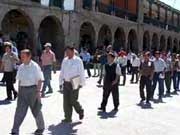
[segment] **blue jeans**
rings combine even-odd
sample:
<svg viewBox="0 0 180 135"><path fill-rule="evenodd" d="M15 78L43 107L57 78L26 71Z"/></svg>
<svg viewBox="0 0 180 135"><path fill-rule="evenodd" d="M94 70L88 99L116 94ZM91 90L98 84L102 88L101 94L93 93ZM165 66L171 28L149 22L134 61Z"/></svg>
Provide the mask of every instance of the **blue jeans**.
<svg viewBox="0 0 180 135"><path fill-rule="evenodd" d="M177 71L173 71L173 87L176 92L178 88L178 72Z"/></svg>
<svg viewBox="0 0 180 135"><path fill-rule="evenodd" d="M178 72L177 73L177 78L178 76L177 85L177 90L180 90L180 86L179 88L180 82L180 71Z"/></svg>
<svg viewBox="0 0 180 135"><path fill-rule="evenodd" d="M46 65L48 66L43 66L43 72L44 78L44 82L42 90L42 92L45 92L46 91L46 87L48 87L50 92L51 90L52 92L52 88L50 83L51 77L52 65Z"/></svg>
<svg viewBox="0 0 180 135"><path fill-rule="evenodd" d="M159 75L160 77L160 72L155 72L154 75L153 79L152 92L151 98L155 97L154 96L154 93L157 85L157 81L159 85L159 89L158 87L159 91L159 98L162 98L162 96L164 93L164 79L160 78Z"/></svg>

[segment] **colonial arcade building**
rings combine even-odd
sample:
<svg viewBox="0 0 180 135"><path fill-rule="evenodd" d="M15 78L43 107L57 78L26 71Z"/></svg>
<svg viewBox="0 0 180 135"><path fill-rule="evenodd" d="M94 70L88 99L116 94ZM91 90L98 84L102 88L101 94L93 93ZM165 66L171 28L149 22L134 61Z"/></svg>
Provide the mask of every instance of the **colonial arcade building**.
<svg viewBox="0 0 180 135"><path fill-rule="evenodd" d="M64 1L62 0L51 0L49 6L45 6L40 3L40 0L0 0L0 36L6 39L10 39L16 41L18 50L29 47L33 50L34 55L39 55L42 49L42 45L46 42L51 42L58 59L62 59L64 55L63 52L66 45L74 43L77 48L82 47L88 47L92 53L96 47L112 44L115 50L119 50L122 48L126 50L130 50L136 53L145 50L155 50L176 52L180 51L180 11L177 10L157 0L72 0L74 3L74 9L70 11L65 10L63 5Z"/></svg>

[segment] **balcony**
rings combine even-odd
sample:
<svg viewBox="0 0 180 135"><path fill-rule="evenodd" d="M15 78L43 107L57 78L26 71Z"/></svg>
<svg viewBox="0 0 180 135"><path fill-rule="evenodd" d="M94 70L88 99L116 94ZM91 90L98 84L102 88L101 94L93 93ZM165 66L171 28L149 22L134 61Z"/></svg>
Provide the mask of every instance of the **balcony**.
<svg viewBox="0 0 180 135"><path fill-rule="evenodd" d="M137 15L130 12L128 10L122 9L113 5L109 5L99 2L97 3L96 4L96 8L98 8L98 11L103 13L111 15L115 15L117 17L133 21L135 21L136 23L137 19Z"/></svg>
<svg viewBox="0 0 180 135"><path fill-rule="evenodd" d="M175 26L171 24L167 24L166 22L159 21L158 19L147 17L149 16L144 16L144 23L149 24L151 24L160 28L172 31L179 32L180 32L180 27Z"/></svg>

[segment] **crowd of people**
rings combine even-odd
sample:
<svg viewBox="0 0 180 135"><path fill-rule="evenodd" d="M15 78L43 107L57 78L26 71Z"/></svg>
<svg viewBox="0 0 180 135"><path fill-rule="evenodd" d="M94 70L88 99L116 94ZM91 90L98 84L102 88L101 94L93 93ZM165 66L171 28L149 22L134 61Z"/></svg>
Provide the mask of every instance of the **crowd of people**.
<svg viewBox="0 0 180 135"><path fill-rule="evenodd" d="M119 86L127 86L127 75L131 75L131 80L129 80L131 84L139 84L140 105L143 104L151 105L151 101L155 101L155 90L158 85L158 102L163 102L163 98L172 94L177 94L180 89L180 54L162 52L156 51L152 52L146 51L139 54L136 54L130 51L127 52L123 49L118 52L114 51L112 46L110 45L101 49L97 49L93 55L89 53L87 48L82 48L79 52L75 50L74 46L66 46L65 55L61 65L59 80L60 89L63 89L63 101L64 115L65 119L61 122L72 122L72 113L73 107L79 115L81 121L84 117L84 109L78 101L79 91L85 84L85 70L87 70L88 78L93 77L98 77L97 86L102 85L103 90L101 106L98 109L106 113L106 107L109 96L112 92L114 107L113 111L118 111L119 103ZM19 134L19 128L26 114L28 108L29 106L37 123L38 129L34 132L37 134L43 133L44 129L44 122L43 115L41 111L41 98L45 97L45 95L53 93L53 89L51 85L51 72L56 73L56 64L57 62L55 54L51 49L51 43L47 43L44 45L44 49L40 58L41 62L41 66L32 60L32 55L29 49L22 50L18 56L13 50L13 44L10 42L4 42L5 53L2 58L1 70L3 71L4 75L2 81L6 83L7 99L6 97L7 102L12 100L12 94L14 95L14 99L18 98L16 111L12 130L12 134ZM18 80L18 93L14 87L14 83ZM92 70L95 73L92 75ZM174 88L173 92L171 88ZM147 92L144 92L145 88ZM48 91L46 92L47 87Z"/></svg>

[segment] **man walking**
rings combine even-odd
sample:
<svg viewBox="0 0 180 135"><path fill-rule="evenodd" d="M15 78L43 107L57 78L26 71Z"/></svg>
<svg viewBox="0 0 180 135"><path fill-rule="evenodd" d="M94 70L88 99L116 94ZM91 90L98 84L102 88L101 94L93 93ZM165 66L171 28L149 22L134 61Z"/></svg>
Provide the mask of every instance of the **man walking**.
<svg viewBox="0 0 180 135"><path fill-rule="evenodd" d="M44 121L43 116L41 110L41 95L40 97L41 92L40 92L43 79L43 75L40 68L37 63L36 63L32 60L31 59L31 54L30 50L26 49L21 51L21 60L23 64L21 64L18 70L16 78L19 82L18 81L19 89L18 98L16 111L15 113L14 122L11 135L12 134L15 134L13 135L19 134L19 129L27 113L29 106L36 121L36 124L38 128L35 132L35 134L39 135L43 133L45 127L44 126Z"/></svg>
<svg viewBox="0 0 180 135"><path fill-rule="evenodd" d="M155 60L153 61L154 65L155 71L153 79L152 93L151 97L153 100L155 90L157 85L157 81L159 85L159 102L162 102L162 97L164 94L164 82L165 72L166 66L164 61L161 57L160 59L160 53L161 52L157 51L155 53Z"/></svg>
<svg viewBox="0 0 180 135"><path fill-rule="evenodd" d="M101 105L101 107L97 109L104 111L102 112L106 112L106 107L108 100L109 97L111 92L112 92L114 107L114 111L118 111L119 101L119 91L118 87L119 83L119 77L121 74L121 70L118 64L115 63L115 54L111 52L109 52L107 58L108 62L109 63L105 65L105 74L104 78L103 93L103 97Z"/></svg>
<svg viewBox="0 0 180 135"><path fill-rule="evenodd" d="M45 49L42 54L41 58L42 64L42 68L44 76L44 84L42 90L42 97L46 96L45 95L46 88L47 86L49 90L48 91L46 94L52 93L53 91L53 89L52 89L50 81L51 81L51 73L53 68L54 72L55 73L56 73L55 64L56 60L54 52L51 49L52 46L51 43L47 43L44 45Z"/></svg>
<svg viewBox="0 0 180 135"><path fill-rule="evenodd" d="M81 59L77 56L75 56L74 51L74 47L70 46L69 45L66 49L66 56L68 57L65 57L62 63L60 75L60 86L63 85L63 105L65 117L65 119L61 121L67 123L72 122L72 117L73 107L75 110L79 115L79 119L82 120L84 116L84 111L82 107L78 101L79 93L80 88L85 85L85 77L83 63ZM74 87L73 78L77 78L77 80L75 83L75 85L79 85L76 88Z"/></svg>
<svg viewBox="0 0 180 135"><path fill-rule="evenodd" d="M12 91L14 95L14 99L16 99L17 95L17 91L16 93L13 83L14 85L15 79L14 72L15 68L14 65L19 61L18 56L13 53L12 50L12 43L8 42L6 42L4 43L5 49L5 54L3 55L2 62L2 67L1 67L4 72L4 79L6 83L6 86L7 96L6 100L12 100Z"/></svg>
<svg viewBox="0 0 180 135"><path fill-rule="evenodd" d="M149 59L150 55L150 52L146 52L144 55L144 57L143 61L140 66L140 88L139 86L140 92L140 96L141 100L140 103L141 103L146 100L146 103L149 104L150 104L149 99L150 101L151 91L151 86L153 85L151 85L153 77L154 72L154 68L153 61L152 63ZM146 86L146 97L145 99L144 89Z"/></svg>

